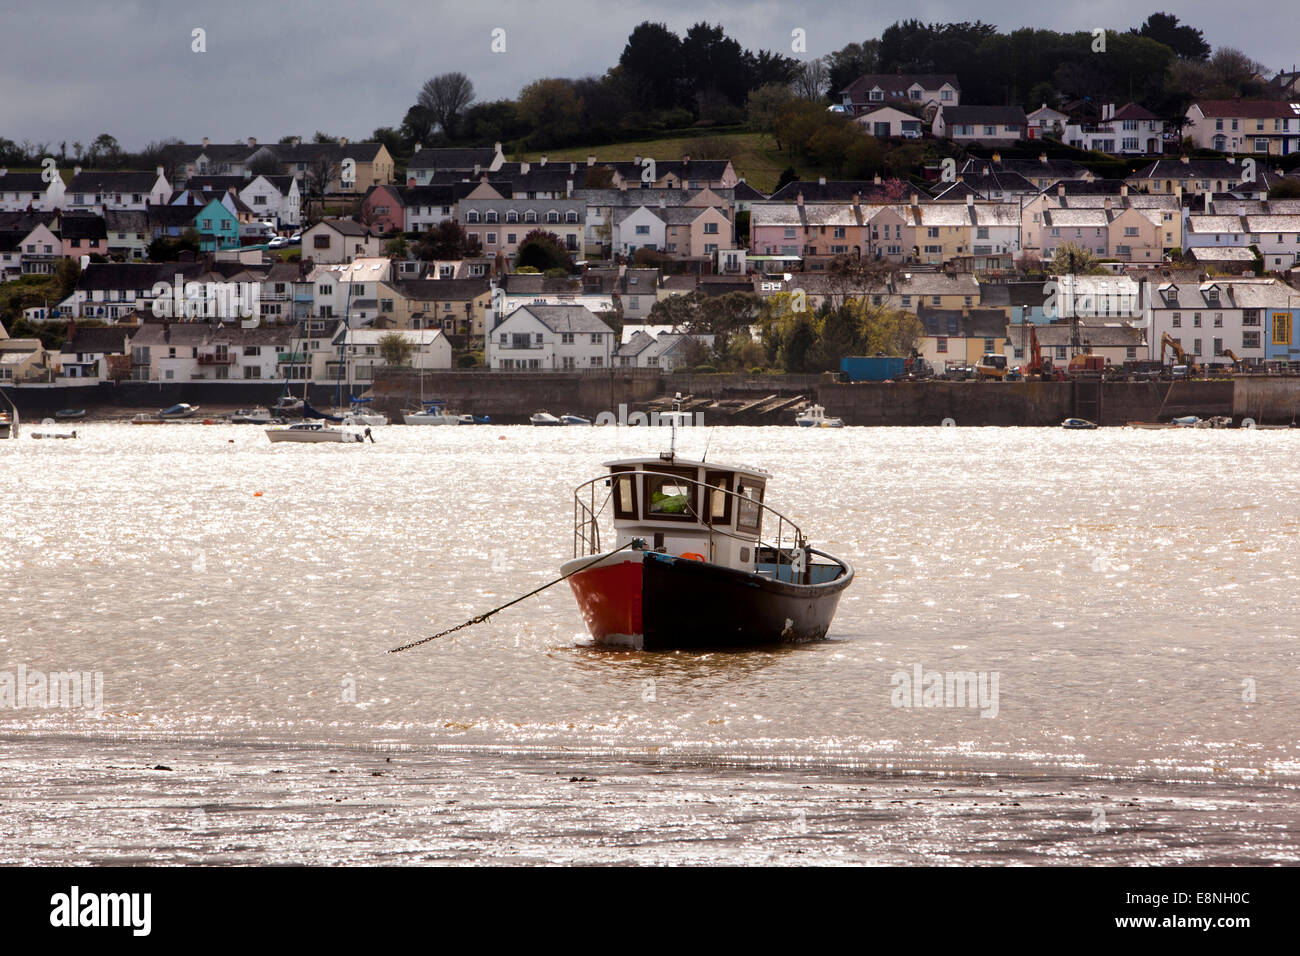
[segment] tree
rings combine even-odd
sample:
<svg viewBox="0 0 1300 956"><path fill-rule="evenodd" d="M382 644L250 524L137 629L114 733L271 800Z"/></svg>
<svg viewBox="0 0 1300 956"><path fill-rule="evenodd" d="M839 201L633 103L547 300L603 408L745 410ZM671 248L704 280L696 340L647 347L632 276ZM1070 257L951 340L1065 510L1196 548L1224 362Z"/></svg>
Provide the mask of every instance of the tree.
<svg viewBox="0 0 1300 956"><path fill-rule="evenodd" d="M695 325L702 298L698 292L693 291L685 294L669 296L656 302L651 308L649 315L650 324L666 325L675 330L684 330Z"/></svg>
<svg viewBox="0 0 1300 956"><path fill-rule="evenodd" d="M1180 25L1177 17L1171 13L1158 12L1150 15L1140 28L1130 32L1161 42L1173 50L1177 56L1202 61L1208 58L1211 48L1204 38L1202 31L1186 25Z"/></svg>
<svg viewBox="0 0 1300 956"><path fill-rule="evenodd" d="M788 184L799 181L799 177L797 171L792 167L787 167L781 171L776 184L774 192L778 191Z"/></svg>
<svg viewBox="0 0 1300 956"><path fill-rule="evenodd" d="M281 175L284 171L283 163L270 151L260 153L254 158L248 167L253 176L264 175Z"/></svg>
<svg viewBox="0 0 1300 956"><path fill-rule="evenodd" d="M1078 274L1102 274L1107 271L1098 261L1092 252L1074 243L1067 242L1057 246L1047 270L1053 275Z"/></svg>
<svg viewBox="0 0 1300 956"><path fill-rule="evenodd" d="M756 132L769 133L773 131L776 118L792 99L793 95L786 84L776 83L769 83L752 90L748 95L746 102L746 118L748 126ZM781 144L778 140L777 149L781 148Z"/></svg>
<svg viewBox="0 0 1300 956"><path fill-rule="evenodd" d="M545 273L548 269L563 268L567 273L571 271L573 266L572 259L560 238L554 233L541 229L534 229L525 235L517 248L515 266L532 265Z"/></svg>
<svg viewBox="0 0 1300 956"><path fill-rule="evenodd" d="M727 36L722 25L711 25L705 22L695 23L686 33L681 44L682 67L687 86L687 103L698 105L700 96L717 93L733 106L742 106L748 87L748 72L743 48L737 41Z"/></svg>
<svg viewBox="0 0 1300 956"><path fill-rule="evenodd" d="M880 41L874 39L859 43L851 43L824 58L828 71L828 91L830 95L836 96L860 76L878 72Z"/></svg>
<svg viewBox="0 0 1300 956"><path fill-rule="evenodd" d="M425 82L417 98L417 105L429 111L434 121L447 137L455 137L458 120L474 100L474 86L465 74L457 71L438 75Z"/></svg>
<svg viewBox="0 0 1300 956"><path fill-rule="evenodd" d="M86 158L91 165L100 165L110 167L117 165L122 154L122 150L116 139L108 133L102 133L93 140L87 152Z"/></svg>
<svg viewBox="0 0 1300 956"><path fill-rule="evenodd" d="M389 240L385 243L384 250L384 254L391 259L404 259L408 258L409 252L409 246L406 239L399 236Z"/></svg>
<svg viewBox="0 0 1300 956"><path fill-rule="evenodd" d="M1300 178L1289 177L1280 180L1270 187L1267 198L1271 200L1276 199L1300 199Z"/></svg>
<svg viewBox="0 0 1300 956"><path fill-rule="evenodd" d="M571 80L556 78L538 79L521 90L519 98L519 110L533 120L534 132L530 138L535 146L541 148L571 141L581 129L582 105L575 92Z"/></svg>
<svg viewBox="0 0 1300 956"><path fill-rule="evenodd" d="M417 103L409 108L402 122L401 129L404 140L412 146L417 145L425 146L436 122L431 112Z"/></svg>
<svg viewBox="0 0 1300 956"><path fill-rule="evenodd" d="M814 58L804 63L799 70L792 83L793 92L801 98L809 100L820 101L827 91L829 82L829 71L821 58Z"/></svg>
<svg viewBox="0 0 1300 956"><path fill-rule="evenodd" d="M339 137L318 129L313 135L312 142L316 144L337 144L339 141Z"/></svg>
<svg viewBox="0 0 1300 956"><path fill-rule="evenodd" d="M323 155L307 164L303 180L303 191L307 201L307 208L309 211L314 200L318 204L318 209L323 210L324 202L329 190L340 174L340 165L328 157Z"/></svg>
<svg viewBox="0 0 1300 956"><path fill-rule="evenodd" d="M385 364L391 366L409 366L415 351L415 344L410 341L399 331L390 331L379 338L378 343L379 353Z"/></svg>
<svg viewBox="0 0 1300 956"><path fill-rule="evenodd" d="M481 255L481 244L477 236L467 233L459 223L453 220L448 220L440 223L422 236L413 246L412 250L417 258L428 261L439 260L455 260Z"/></svg>
<svg viewBox="0 0 1300 956"><path fill-rule="evenodd" d="M619 58L619 65L633 101L642 109L655 110L676 107L682 100L682 40L664 24L645 21L633 29Z"/></svg>

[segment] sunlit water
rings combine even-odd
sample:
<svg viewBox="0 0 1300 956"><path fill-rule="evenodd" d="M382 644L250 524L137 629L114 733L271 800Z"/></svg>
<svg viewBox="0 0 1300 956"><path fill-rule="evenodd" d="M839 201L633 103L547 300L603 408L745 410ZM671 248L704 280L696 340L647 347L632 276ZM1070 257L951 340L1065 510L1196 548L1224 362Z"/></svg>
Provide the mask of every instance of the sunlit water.
<svg viewBox="0 0 1300 956"><path fill-rule="evenodd" d="M270 445L260 427L185 424L156 428L80 424L78 440L0 442L0 670L103 672L103 710L0 707L0 795L11 807L1 860L266 860L574 859L579 861L784 859L767 825L795 839L792 860L1016 859L1297 861L1300 675L1296 617L1300 516L1295 500L1300 434L1288 431L728 428L683 430L678 451L770 470L769 502L801 523L816 546L848 559L858 571L825 642L784 650L723 654L650 654L593 648L565 584L454 636L395 656L384 651L459 622L551 579L572 550L571 490L611 458L661 451L667 431L605 428L375 428L375 445ZM997 708L897 706L893 674L921 670L997 676ZM373 819L348 816L324 784L352 780L387 809ZM249 821L216 828L213 808L248 798L276 837L249 838ZM642 858L616 833L676 833L679 826L697 835L663 840ZM140 811L109 835L86 804ZM1179 810L1177 825L1136 817L1162 801ZM957 812L964 800L986 808L989 831ZM287 823L304 806L320 818Z"/></svg>

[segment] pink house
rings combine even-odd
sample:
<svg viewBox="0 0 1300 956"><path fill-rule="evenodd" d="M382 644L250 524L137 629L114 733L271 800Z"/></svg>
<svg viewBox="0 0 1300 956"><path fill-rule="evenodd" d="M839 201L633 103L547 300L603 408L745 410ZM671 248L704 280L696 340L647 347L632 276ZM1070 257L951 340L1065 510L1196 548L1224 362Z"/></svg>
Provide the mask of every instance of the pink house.
<svg viewBox="0 0 1300 956"><path fill-rule="evenodd" d="M60 215L58 232L62 248L62 256L66 258L76 258L80 256L94 254L107 255L108 249L107 234L103 217L93 213L78 213L68 212Z"/></svg>

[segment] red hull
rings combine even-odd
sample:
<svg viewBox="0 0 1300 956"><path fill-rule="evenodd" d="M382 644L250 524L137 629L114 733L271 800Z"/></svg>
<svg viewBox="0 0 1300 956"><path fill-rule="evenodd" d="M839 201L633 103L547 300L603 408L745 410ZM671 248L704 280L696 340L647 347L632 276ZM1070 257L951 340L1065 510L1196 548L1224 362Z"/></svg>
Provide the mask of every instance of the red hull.
<svg viewBox="0 0 1300 956"><path fill-rule="evenodd" d="M643 634L642 615L642 563L630 560L584 570L570 577L569 582L590 633L599 642L614 643L635 642Z"/></svg>

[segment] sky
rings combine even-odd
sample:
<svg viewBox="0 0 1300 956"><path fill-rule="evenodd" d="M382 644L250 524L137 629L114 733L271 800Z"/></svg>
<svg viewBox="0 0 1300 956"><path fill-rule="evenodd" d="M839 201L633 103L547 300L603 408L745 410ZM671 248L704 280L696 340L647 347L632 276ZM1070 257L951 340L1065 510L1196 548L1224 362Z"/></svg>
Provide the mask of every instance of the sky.
<svg viewBox="0 0 1300 956"><path fill-rule="evenodd" d="M767 0L476 0L449 4L435 0L310 0L92 0L0 0L0 136L19 142L85 144L107 131L129 150L163 138L274 141L285 135L311 136L316 130L363 140L379 126L398 126L426 78L456 69L471 77L479 101L516 96L521 87L540 77L598 75L616 63L630 31L643 20L663 22L680 34L700 20L720 24L744 46L812 58L875 36L896 20L916 17L926 22L980 20L1007 30L1028 26L1065 31L1136 28L1154 10L1165 10L1203 31L1211 46L1235 46L1273 70L1300 61L1300 34L1279 0L1250 4L1250 15L1221 0L1152 0L1152 6L1117 0L1049 4L1022 0L811 0L805 4ZM792 53L792 30L806 31L806 53ZM203 30L206 51L195 52L194 30Z"/></svg>

